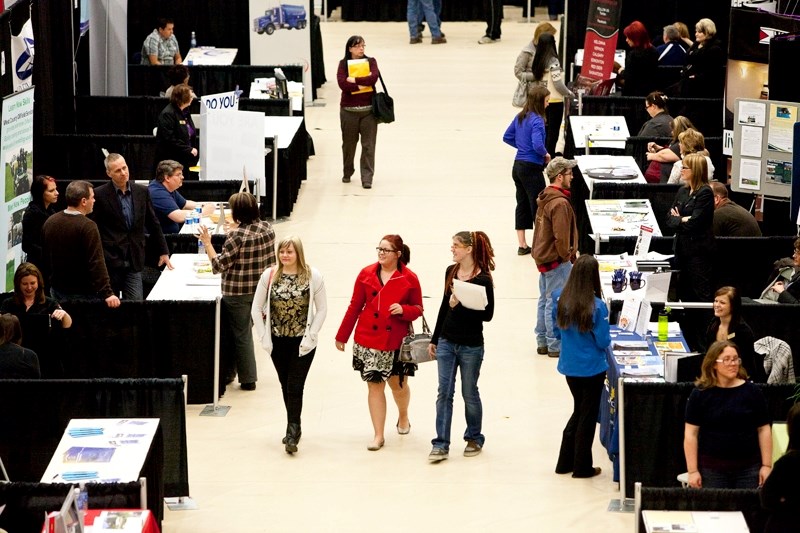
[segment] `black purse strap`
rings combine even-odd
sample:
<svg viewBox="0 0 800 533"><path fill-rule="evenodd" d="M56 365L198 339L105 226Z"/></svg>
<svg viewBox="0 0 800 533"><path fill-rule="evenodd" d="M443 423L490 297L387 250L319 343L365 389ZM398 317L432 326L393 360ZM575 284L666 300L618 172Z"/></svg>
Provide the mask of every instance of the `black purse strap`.
<svg viewBox="0 0 800 533"><path fill-rule="evenodd" d="M389 95L388 91L384 82L382 78L382 75L379 70L379 80L383 89L383 92L388 95Z"/></svg>

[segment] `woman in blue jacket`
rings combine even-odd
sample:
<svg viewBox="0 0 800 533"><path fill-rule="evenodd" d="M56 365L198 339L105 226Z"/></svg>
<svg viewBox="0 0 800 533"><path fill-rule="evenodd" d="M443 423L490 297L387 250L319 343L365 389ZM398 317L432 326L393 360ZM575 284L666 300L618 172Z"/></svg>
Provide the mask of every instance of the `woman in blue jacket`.
<svg viewBox="0 0 800 533"><path fill-rule="evenodd" d="M533 86L529 89L526 102L523 108L513 119L503 136L503 142L517 149L512 174L516 190L515 226L518 239L518 255L531 255L531 248L526 244L525 229L532 229L537 212L537 196L547 185L543 173L544 167L550 160L546 145L545 111L549 103L550 90L542 86Z"/></svg>
<svg viewBox="0 0 800 533"><path fill-rule="evenodd" d="M563 432L561 447L555 471L560 474L571 473L573 478L585 478L600 475L601 468L593 466L591 447L594 437L602 389L607 371L606 349L610 343L608 309L601 297L601 289L598 262L593 256L583 255L577 259L561 293L553 292L558 304L554 309L557 338L561 338L562 348L557 370L565 376L573 399L573 412Z"/></svg>

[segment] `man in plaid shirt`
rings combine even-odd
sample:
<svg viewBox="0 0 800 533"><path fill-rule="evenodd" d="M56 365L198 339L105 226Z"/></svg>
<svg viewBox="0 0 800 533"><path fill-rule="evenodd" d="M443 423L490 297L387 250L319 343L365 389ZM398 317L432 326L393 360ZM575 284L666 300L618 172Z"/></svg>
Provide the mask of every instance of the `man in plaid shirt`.
<svg viewBox="0 0 800 533"><path fill-rule="evenodd" d="M158 26L144 41L141 53L141 65L175 65L183 63L177 40L173 33L174 31L174 24L172 19L166 18L159 18L157 22Z"/></svg>
<svg viewBox="0 0 800 533"><path fill-rule="evenodd" d="M229 230L221 252L217 254L212 245L210 231L205 227L201 227L199 238L203 243L214 273L222 273L222 295L221 376L224 380L220 385L220 392L224 392L226 383L232 381L232 377L237 371L242 390L255 390L257 377L252 331L252 323L250 311L259 280L263 272L276 263L274 230L268 222L261 220L256 199L251 193L241 192L230 196L229 203L236 228Z"/></svg>

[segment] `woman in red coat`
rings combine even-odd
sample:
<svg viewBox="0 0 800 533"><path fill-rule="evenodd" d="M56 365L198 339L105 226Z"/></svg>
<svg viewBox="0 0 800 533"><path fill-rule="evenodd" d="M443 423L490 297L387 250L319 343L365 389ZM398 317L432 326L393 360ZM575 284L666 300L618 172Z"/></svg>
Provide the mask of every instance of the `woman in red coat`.
<svg viewBox="0 0 800 533"><path fill-rule="evenodd" d="M385 235L376 249L378 253L378 262L362 269L357 278L350 303L336 336L336 348L342 352L354 328L353 369L360 371L362 380L368 383L368 403L374 430L374 439L367 448L371 451L379 450L385 443L384 430L386 415L385 383L388 381L398 408L399 416L396 427L399 434L404 435L410 431L408 412L410 393L408 383L403 384L403 375L413 376L415 365L398 361L398 353L410 323L422 314L422 298L420 285L417 276L406 266L410 259L410 250L399 235Z"/></svg>

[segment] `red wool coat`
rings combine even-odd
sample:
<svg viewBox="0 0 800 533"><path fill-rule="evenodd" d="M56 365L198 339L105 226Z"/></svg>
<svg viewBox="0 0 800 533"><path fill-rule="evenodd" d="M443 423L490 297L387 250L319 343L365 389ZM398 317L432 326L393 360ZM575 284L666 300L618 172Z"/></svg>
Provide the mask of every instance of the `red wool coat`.
<svg viewBox="0 0 800 533"><path fill-rule="evenodd" d="M408 324L423 314L421 289L417 276L411 270L404 266L396 271L382 287L379 276L380 264L376 263L362 269L356 280L351 301L336 336L336 341L346 343L355 326L355 342L369 348L386 351L399 349L408 330ZM390 315L389 308L393 303L400 303L404 309L402 315Z"/></svg>

